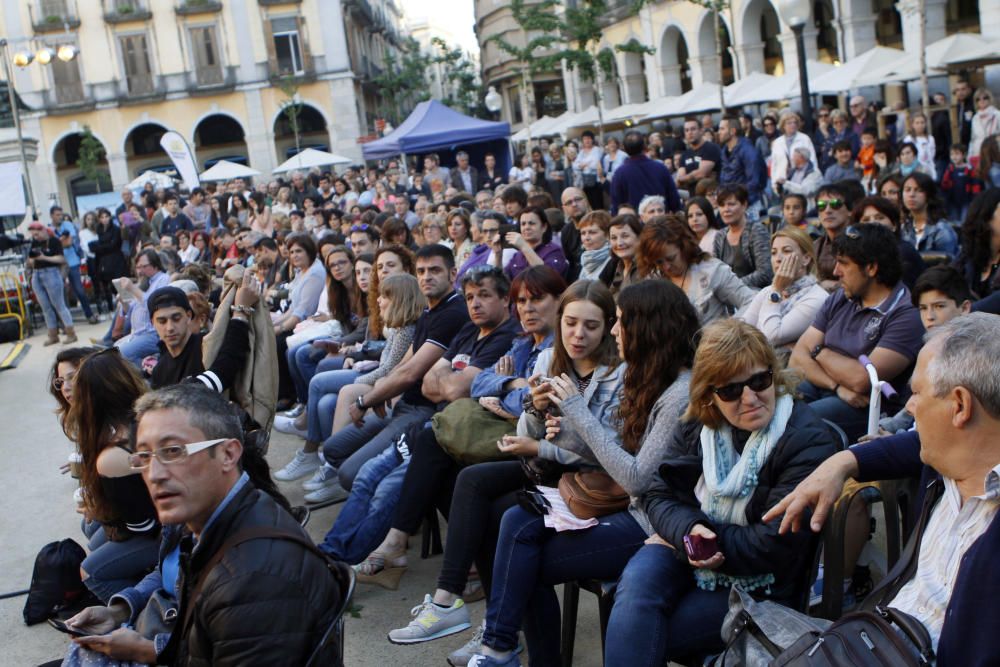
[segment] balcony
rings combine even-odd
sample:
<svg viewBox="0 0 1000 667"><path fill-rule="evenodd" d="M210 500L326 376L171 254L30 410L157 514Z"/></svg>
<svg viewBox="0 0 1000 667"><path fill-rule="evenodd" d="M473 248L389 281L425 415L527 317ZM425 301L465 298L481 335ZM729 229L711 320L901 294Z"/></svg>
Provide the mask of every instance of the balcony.
<svg viewBox="0 0 1000 667"><path fill-rule="evenodd" d="M234 88L236 84L237 74L237 67L224 67L220 66L209 68L196 68L196 72L190 70L186 73L188 94L192 96L210 95L228 91Z"/></svg>
<svg viewBox="0 0 1000 667"><path fill-rule="evenodd" d="M118 82L118 101L120 105L125 106L132 104L139 104L165 98L166 90L161 78L153 74L127 76Z"/></svg>
<svg viewBox="0 0 1000 667"><path fill-rule="evenodd" d="M36 0L28 6L33 30L37 34L60 32L75 29L81 26L75 0Z"/></svg>
<svg viewBox="0 0 1000 667"><path fill-rule="evenodd" d="M178 0L175 9L177 15L182 16L187 16L220 12L223 6L221 1L215 0Z"/></svg>
<svg viewBox="0 0 1000 667"><path fill-rule="evenodd" d="M81 82L57 82L54 86L42 91L42 106L48 115L56 115L75 114L95 108L96 103L91 90Z"/></svg>
<svg viewBox="0 0 1000 667"><path fill-rule="evenodd" d="M107 23L114 24L139 21L145 21L151 18L152 13L147 4L147 0L102 0L104 13L104 19Z"/></svg>
<svg viewBox="0 0 1000 667"><path fill-rule="evenodd" d="M258 0L258 4L261 6L275 6L297 4L301 4L302 0Z"/></svg>

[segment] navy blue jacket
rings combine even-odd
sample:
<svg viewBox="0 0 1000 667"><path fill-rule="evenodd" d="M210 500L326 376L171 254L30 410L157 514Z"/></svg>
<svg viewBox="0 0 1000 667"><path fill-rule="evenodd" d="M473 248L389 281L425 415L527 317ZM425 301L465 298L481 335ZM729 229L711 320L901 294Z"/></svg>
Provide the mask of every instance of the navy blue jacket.
<svg viewBox="0 0 1000 667"><path fill-rule="evenodd" d="M996 554L1000 552L1000 519L995 518L987 530L964 554L949 601L936 653L938 667L984 667L1000 665L1000 642L996 642L996 631L1000 626L1000 608L995 603L1000 590L1000 568L996 568ZM919 507L924 504L926 492L940 486L941 475L920 461L920 438L915 431L908 431L851 447L860 469L859 481L920 477Z"/></svg>
<svg viewBox="0 0 1000 667"><path fill-rule="evenodd" d="M764 162L756 148L744 137L740 137L735 148L731 150L726 146L722 146L722 161L719 179L720 185L733 184L741 184L747 189L749 197L749 203L754 203L759 200L766 181L766 168Z"/></svg>
<svg viewBox="0 0 1000 667"><path fill-rule="evenodd" d="M645 195L658 195L664 197L667 212L675 212L681 210L680 197L669 169L661 162L652 160L643 153L629 158L615 170L611 185L611 214L617 214L619 204L629 203L637 210L640 202Z"/></svg>

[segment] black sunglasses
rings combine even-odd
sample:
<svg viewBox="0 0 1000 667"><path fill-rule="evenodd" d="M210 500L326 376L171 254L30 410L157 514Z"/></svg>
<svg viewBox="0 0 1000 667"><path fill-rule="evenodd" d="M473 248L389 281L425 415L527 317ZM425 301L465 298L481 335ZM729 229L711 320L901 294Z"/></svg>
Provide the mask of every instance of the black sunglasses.
<svg viewBox="0 0 1000 667"><path fill-rule="evenodd" d="M712 391L722 400L726 402L732 402L737 400L742 396L745 386L755 392L761 392L771 387L773 383L773 369L769 368L767 370L753 375L744 381L731 383L720 387L713 387Z"/></svg>
<svg viewBox="0 0 1000 667"><path fill-rule="evenodd" d="M551 507L551 504L545 496L540 491L525 489L521 489L516 494L517 502L521 508L530 513L538 515L546 515Z"/></svg>

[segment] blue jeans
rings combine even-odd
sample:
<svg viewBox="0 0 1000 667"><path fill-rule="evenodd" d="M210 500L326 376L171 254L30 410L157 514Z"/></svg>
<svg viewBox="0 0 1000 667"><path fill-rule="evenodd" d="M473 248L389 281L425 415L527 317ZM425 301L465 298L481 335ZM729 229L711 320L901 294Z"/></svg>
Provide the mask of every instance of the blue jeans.
<svg viewBox="0 0 1000 667"><path fill-rule="evenodd" d="M803 381L797 389L803 398L820 418L827 419L841 427L847 436L848 442L852 444L867 433L868 408L854 408L839 398L835 393L828 390L819 388L807 381Z"/></svg>
<svg viewBox="0 0 1000 667"><path fill-rule="evenodd" d="M89 319L94 316L82 282L81 275L80 264L68 267L68 276L71 287L85 316Z"/></svg>
<svg viewBox="0 0 1000 667"><path fill-rule="evenodd" d="M65 328L71 328L73 324L72 316L65 302L63 277L59 268L47 267L33 270L31 280L31 287L42 309L47 329L56 330L60 320Z"/></svg>
<svg viewBox="0 0 1000 667"><path fill-rule="evenodd" d="M483 643L499 651L513 650L517 644L517 633L523 624L532 667L561 664L559 628L560 609L554 585L582 578L615 580L648 536L627 510L599 518L600 524L586 530L558 532L544 526L544 518L515 505L505 513L501 522Z"/></svg>
<svg viewBox="0 0 1000 667"><path fill-rule="evenodd" d="M123 542L112 542L107 539L103 526L96 522L91 522L83 525L85 535L89 538L88 549L90 553L81 564L82 569L89 575L84 581L89 590L106 604L114 594L137 583L157 565L160 540L158 532L155 536L133 536Z"/></svg>
<svg viewBox="0 0 1000 667"><path fill-rule="evenodd" d="M159 352L158 344L159 338L155 330L130 334L114 342L114 345L120 349L122 356L141 369L142 361L145 357L155 354Z"/></svg>
<svg viewBox="0 0 1000 667"><path fill-rule="evenodd" d="M350 491L360 468L369 460L383 452L397 437L408 429L414 422L429 420L435 411L432 407L412 406L403 401L398 401L388 418L379 418L371 411L366 415L363 426L359 428L350 424L327 439L323 446L323 458L338 470L340 484L346 490Z"/></svg>
<svg viewBox="0 0 1000 667"><path fill-rule="evenodd" d="M333 418L337 403L338 393L344 387L352 383L360 374L350 368L342 370L334 370L315 374L308 382L307 416L308 426L307 440L311 442L322 442L331 436Z"/></svg>
<svg viewBox="0 0 1000 667"><path fill-rule="evenodd" d="M317 373L317 369L320 364L324 364L324 370L334 370L343 368L344 358L338 355L326 360L326 351L315 347L309 342L287 351L286 356L289 370L299 403L305 403L308 396L309 381Z"/></svg>
<svg viewBox="0 0 1000 667"><path fill-rule="evenodd" d="M352 564L360 563L378 546L388 533L400 496L400 491L410 458L400 462L395 446L390 444L382 453L366 462L359 470L348 498L319 548L336 559Z"/></svg>
<svg viewBox="0 0 1000 667"><path fill-rule="evenodd" d="M721 636L722 622L728 610L729 589L707 591L696 587L692 568L686 562L679 559L673 549L662 545L645 545L635 553L620 576L606 635L604 665L619 665L661 667L671 660L708 655L721 651L724 645Z"/></svg>

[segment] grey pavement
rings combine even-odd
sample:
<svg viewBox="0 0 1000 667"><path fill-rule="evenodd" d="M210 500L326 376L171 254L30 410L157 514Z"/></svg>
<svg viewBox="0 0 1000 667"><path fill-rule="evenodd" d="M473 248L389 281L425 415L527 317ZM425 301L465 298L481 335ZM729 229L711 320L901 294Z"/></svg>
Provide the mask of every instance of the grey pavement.
<svg viewBox="0 0 1000 667"><path fill-rule="evenodd" d="M0 593L28 588L35 555L44 544L68 537L84 543L72 497L77 481L59 474L59 467L72 448L53 416L55 401L47 392L47 375L59 346L43 348L44 335L36 335L28 340L32 348L16 369L0 372L0 534L4 543L0 553ZM388 630L408 624L410 608L420 603L425 593L433 591L442 556L419 559L420 536L411 539L410 564L397 592L360 584L354 600L360 617L347 619L346 664L352 667L445 665L446 655L466 642L472 630L429 643L412 646L396 646L385 640ZM21 619L25 596L0 601L0 634L3 638L4 652L0 665L22 667L60 658L65 652L66 637L44 624L27 627ZM596 599L585 591L581 595L574 665L589 667L602 665ZM285 465L301 442L298 438L274 432L269 455L273 470ZM339 505L315 511L307 528L312 538L320 540L339 512ZM104 332L107 323L92 326L76 323L81 344ZM303 493L299 482L282 485L292 504L301 504ZM484 601L470 604L474 624L480 622L486 610ZM559 633L561 628L553 627L550 632Z"/></svg>

